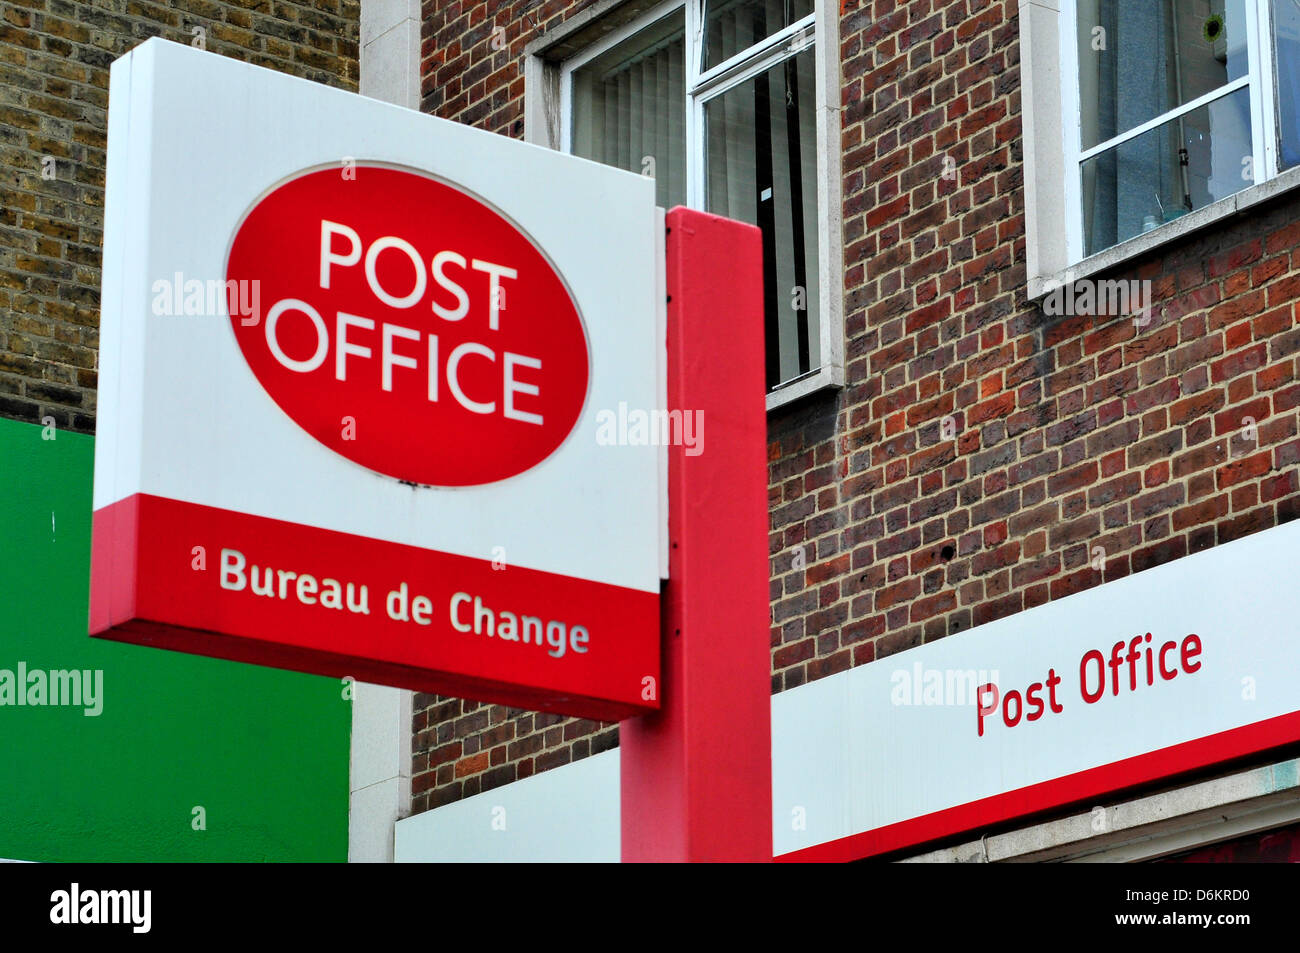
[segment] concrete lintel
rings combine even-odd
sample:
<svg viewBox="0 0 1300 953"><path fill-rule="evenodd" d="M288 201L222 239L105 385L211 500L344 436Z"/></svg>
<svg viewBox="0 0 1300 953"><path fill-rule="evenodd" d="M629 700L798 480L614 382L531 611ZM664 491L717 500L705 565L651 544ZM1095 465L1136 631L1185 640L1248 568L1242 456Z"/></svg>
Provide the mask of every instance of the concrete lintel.
<svg viewBox="0 0 1300 953"><path fill-rule="evenodd" d="M1088 812L905 858L910 863L1029 862L1084 860L1138 860L1162 855L1233 836L1241 836L1300 819L1300 760L1291 760L1239 772L1108 806L1099 805Z"/></svg>

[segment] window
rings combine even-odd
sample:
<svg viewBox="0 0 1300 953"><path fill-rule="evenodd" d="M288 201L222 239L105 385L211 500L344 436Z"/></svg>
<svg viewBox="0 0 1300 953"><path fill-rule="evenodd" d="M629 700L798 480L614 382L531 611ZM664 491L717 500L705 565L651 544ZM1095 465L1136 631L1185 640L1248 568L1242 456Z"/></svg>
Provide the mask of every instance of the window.
<svg viewBox="0 0 1300 953"><path fill-rule="evenodd" d="M655 178L657 203L665 208L686 203L686 161L685 27L683 10L678 9L583 63L570 73L569 139L566 150L583 157Z"/></svg>
<svg viewBox="0 0 1300 953"><path fill-rule="evenodd" d="M1273 55L1274 74L1278 79L1276 104L1279 142L1279 167L1285 170L1300 165L1300 0L1274 0L1272 21L1274 46Z"/></svg>
<svg viewBox="0 0 1300 953"><path fill-rule="evenodd" d="M1065 102L1064 165L1068 263L1075 263L1225 199L1300 163L1297 103L1300 98L1300 0L1074 0L1061 10L1063 98Z"/></svg>
<svg viewBox="0 0 1300 953"><path fill-rule="evenodd" d="M686 205L749 222L762 230L769 406L842 381L839 306L842 271L839 237L839 155L838 90L827 91L825 60L819 56L822 29L812 0L667 0L574 51L570 42L556 68L560 106L557 146L578 155L653 177L660 206Z"/></svg>

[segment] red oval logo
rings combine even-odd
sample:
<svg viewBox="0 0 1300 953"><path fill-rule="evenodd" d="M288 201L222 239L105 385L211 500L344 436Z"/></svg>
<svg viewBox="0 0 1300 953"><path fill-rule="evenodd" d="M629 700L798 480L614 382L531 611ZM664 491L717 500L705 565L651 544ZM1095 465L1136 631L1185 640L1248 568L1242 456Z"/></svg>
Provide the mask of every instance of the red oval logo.
<svg viewBox="0 0 1300 953"><path fill-rule="evenodd" d="M231 307L231 324L243 355L264 389L285 413L326 447L369 469L409 482L448 487L491 483L522 473L547 459L573 430L585 402L589 376L588 340L578 311L560 276L526 235L482 200L426 175L387 167L363 165L306 172L275 188L249 211L237 229L227 261L227 281L258 283L226 287L243 289L243 302L257 301L253 314Z"/></svg>

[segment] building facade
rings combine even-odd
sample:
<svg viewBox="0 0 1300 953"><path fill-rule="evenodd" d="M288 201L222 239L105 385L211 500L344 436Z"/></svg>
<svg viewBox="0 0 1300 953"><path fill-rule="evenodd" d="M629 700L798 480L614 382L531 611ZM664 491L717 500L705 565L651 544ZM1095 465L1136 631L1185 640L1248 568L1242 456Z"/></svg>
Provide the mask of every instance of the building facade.
<svg viewBox="0 0 1300 953"><path fill-rule="evenodd" d="M1058 5L1030 2L658 3L611 1L537 4L425 3L422 8L422 110L655 176L663 205L681 203L747 220L764 228L767 290L772 689L774 696L866 666L909 667L908 651L991 624L1282 525L1297 514L1297 246L1295 9L1285 2L1170 3L1145 12L1094 0ZM414 706L413 811L504 797L499 787L613 748L617 727L417 694ZM1225 772L1221 767L1142 784L1103 803L1148 803L1152 819L1191 787ZM1018 821L1021 830L1069 822L1078 805Z"/></svg>
<svg viewBox="0 0 1300 953"><path fill-rule="evenodd" d="M107 65L154 34L653 177L661 206L686 205L758 224L764 236L771 612L772 669L776 854L803 858L940 860L1291 858L1300 811L1299 731L1269 677L1295 657L1283 569L1300 505L1296 306L1300 299L1300 14L1290 0L1175 0L1159 4L853 0L589 0L317 3L88 4L32 0L0 4L6 181L0 184L0 412L15 491L6 500L24 530L4 547L15 653L37 652L31 634L59 632L71 667L82 650L90 473L85 450L94 426ZM112 702L113 666L142 683L208 679L231 759L252 734L282 725L269 750L292 751L300 722L325 726L305 770L246 777L280 821L244 825L217 849L190 841L202 797L126 774L104 824L125 824L143 789L179 832L163 842L172 856L233 856L340 856L345 796L353 859L528 858L618 859L618 726L464 700L365 687L353 702L335 683L168 655L141 674L139 648L95 644ZM1023 738L1026 699L998 674L1088 627L1104 628L1121 607L1146 606L1145 627L1177 614L1198 590L1240 625L1207 632L1204 677L1213 662L1246 703L1276 706L1256 719L1223 700L1191 728L1120 738L1124 708L1089 728L1122 762L1052 761ZM916 708L893 693L916 672L979 670L963 697L934 704L965 719L961 744L930 748ZM81 521L58 555L68 611L50 612L26 554L55 544L64 507ZM993 769L1022 780L940 797L933 781L975 766L982 738L999 739ZM275 695L281 708L252 724L224 716L218 684L240 698ZM75 725L18 728L30 752L75 745ZM1137 710L1147 722L1178 723L1188 713L1173 690ZM8 803L38 819L34 785L74 786L57 775L11 786ZM37 860L47 820L36 820L0 854ZM1157 669L1179 691L1195 677L1199 648L1181 634L1182 681ZM846 726L865 713L881 763L854 747ZM151 728L138 710L113 729L143 749ZM291 823L295 798L328 805L320 817ZM1140 642L1127 676L1112 662L1113 686L1140 682ZM79 857L75 830L55 854ZM248 792L220 791L229 804L247 803ZM33 487L64 493L53 506ZM599 212L575 209L575 228Z"/></svg>

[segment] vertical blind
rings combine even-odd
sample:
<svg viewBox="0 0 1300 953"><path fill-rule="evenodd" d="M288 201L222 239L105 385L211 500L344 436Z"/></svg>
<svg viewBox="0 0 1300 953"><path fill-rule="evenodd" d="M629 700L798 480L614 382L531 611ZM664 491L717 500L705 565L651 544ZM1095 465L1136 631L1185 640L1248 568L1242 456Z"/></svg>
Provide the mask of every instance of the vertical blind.
<svg viewBox="0 0 1300 953"><path fill-rule="evenodd" d="M656 202L666 208L686 203L685 86L684 15L679 10L575 70L572 77L573 110L572 153L633 172L652 175L656 182Z"/></svg>

